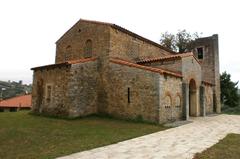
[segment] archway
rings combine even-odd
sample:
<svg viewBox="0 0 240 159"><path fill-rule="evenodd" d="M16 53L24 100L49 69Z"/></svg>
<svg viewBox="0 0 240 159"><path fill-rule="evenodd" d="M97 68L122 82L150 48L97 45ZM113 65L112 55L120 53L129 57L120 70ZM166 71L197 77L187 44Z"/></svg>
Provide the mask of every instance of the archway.
<svg viewBox="0 0 240 159"><path fill-rule="evenodd" d="M196 83L194 79L191 79L189 83L189 116L197 116L197 97L196 93L197 91L196 87Z"/></svg>

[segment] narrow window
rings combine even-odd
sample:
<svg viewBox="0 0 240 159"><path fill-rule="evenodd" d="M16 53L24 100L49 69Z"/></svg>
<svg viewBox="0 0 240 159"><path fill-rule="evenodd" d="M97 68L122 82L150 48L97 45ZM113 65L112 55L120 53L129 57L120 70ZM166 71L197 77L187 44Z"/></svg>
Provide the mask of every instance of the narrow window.
<svg viewBox="0 0 240 159"><path fill-rule="evenodd" d="M199 59L203 59L203 48L201 47L199 48L197 48L198 58Z"/></svg>
<svg viewBox="0 0 240 159"><path fill-rule="evenodd" d="M130 88L128 86L128 103L130 103Z"/></svg>
<svg viewBox="0 0 240 159"><path fill-rule="evenodd" d="M73 48L69 45L68 45L65 50L65 61L67 61L71 59L72 49Z"/></svg>
<svg viewBox="0 0 240 159"><path fill-rule="evenodd" d="M177 96L176 99L176 107L180 108L181 106L181 101L180 96Z"/></svg>
<svg viewBox="0 0 240 159"><path fill-rule="evenodd" d="M92 57L92 42L89 38L85 43L84 56L84 58L88 58Z"/></svg>
<svg viewBox="0 0 240 159"><path fill-rule="evenodd" d="M50 102L51 100L52 89L51 85L48 85L47 88L47 102Z"/></svg>
<svg viewBox="0 0 240 159"><path fill-rule="evenodd" d="M40 108L43 101L43 93L44 89L43 84L44 83L42 78L40 78L37 82L37 90L36 88L37 92L37 97L36 104L36 108L33 108L37 110L35 111L39 111L39 107Z"/></svg>

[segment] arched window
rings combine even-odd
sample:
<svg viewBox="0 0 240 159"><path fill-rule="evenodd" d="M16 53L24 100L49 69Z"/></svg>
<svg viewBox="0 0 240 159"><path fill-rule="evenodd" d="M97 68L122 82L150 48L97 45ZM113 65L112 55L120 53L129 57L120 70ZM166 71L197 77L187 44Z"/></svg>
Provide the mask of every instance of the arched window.
<svg viewBox="0 0 240 159"><path fill-rule="evenodd" d="M92 57L92 40L88 39L85 43L84 56L84 58L88 58Z"/></svg>
<svg viewBox="0 0 240 159"><path fill-rule="evenodd" d="M177 95L176 100L176 107L179 107L180 109L181 105L181 99L179 95Z"/></svg>
<svg viewBox="0 0 240 159"><path fill-rule="evenodd" d="M171 108L172 102L171 97L168 95L166 95L164 100L164 104L165 108Z"/></svg>
<svg viewBox="0 0 240 159"><path fill-rule="evenodd" d="M71 60L72 49L71 45L69 45L66 47L65 54L65 61Z"/></svg>

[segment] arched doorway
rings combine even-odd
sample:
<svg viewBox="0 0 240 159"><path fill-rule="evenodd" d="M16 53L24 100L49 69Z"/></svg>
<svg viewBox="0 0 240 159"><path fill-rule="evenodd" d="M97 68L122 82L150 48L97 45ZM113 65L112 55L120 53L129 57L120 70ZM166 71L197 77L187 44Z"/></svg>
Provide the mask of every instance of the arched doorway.
<svg viewBox="0 0 240 159"><path fill-rule="evenodd" d="M191 79L189 83L189 116L197 116L197 97L196 93L197 91L196 87L196 83L194 79Z"/></svg>

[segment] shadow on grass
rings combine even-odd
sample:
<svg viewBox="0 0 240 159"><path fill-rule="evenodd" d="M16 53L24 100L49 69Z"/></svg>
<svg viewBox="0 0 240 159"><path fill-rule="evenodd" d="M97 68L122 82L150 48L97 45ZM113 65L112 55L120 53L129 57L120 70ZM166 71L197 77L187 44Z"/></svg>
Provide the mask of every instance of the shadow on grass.
<svg viewBox="0 0 240 159"><path fill-rule="evenodd" d="M239 159L240 157L240 134L228 134L225 138L219 141L218 143L202 152L203 153L199 153L194 156L194 159Z"/></svg>

